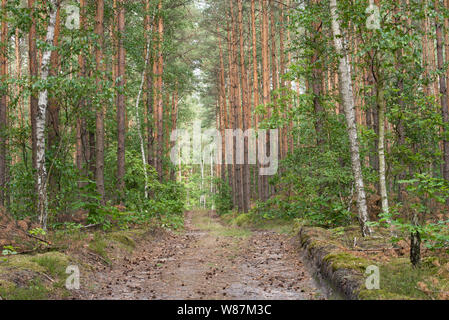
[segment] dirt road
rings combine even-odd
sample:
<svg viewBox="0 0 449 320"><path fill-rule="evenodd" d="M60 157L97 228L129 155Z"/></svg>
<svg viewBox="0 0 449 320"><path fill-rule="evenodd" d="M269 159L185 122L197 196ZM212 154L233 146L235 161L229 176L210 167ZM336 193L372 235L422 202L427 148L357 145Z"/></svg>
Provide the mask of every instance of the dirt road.
<svg viewBox="0 0 449 320"><path fill-rule="evenodd" d="M186 231L180 234L168 234L147 246L138 247L130 257L114 263L111 269L99 272L93 277L95 283L83 298L88 299L204 299L249 300L261 299L266 300L274 299L291 300L322 299L320 292L315 286L291 240L288 236L269 231L251 231L223 225L218 218L207 212L191 212L186 214Z"/></svg>

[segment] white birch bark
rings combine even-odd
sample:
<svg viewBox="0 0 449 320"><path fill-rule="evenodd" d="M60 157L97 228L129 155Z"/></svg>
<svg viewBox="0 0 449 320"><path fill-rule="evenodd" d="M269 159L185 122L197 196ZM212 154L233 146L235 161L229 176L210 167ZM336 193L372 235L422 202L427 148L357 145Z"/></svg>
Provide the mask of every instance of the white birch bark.
<svg viewBox="0 0 449 320"><path fill-rule="evenodd" d="M147 46L145 62L144 70L143 70L141 78L141 82L138 94L136 101L135 109L136 113L136 120L138 131L139 138L140 142L141 153L143 166L145 182L145 197L147 200L149 196L148 183L148 177L146 157L145 153L144 140L141 129L141 120L139 110L139 106L141 97L143 90L145 78L145 73L147 69L149 57L150 48L150 44L148 42Z"/></svg>
<svg viewBox="0 0 449 320"><path fill-rule="evenodd" d="M352 169L354 177L357 196L357 202L359 221L361 225L363 237L371 234L371 229L367 226L368 218L368 214L366 201L366 197L362 173L359 148L358 136L356 124L353 92L351 80L351 73L347 55L343 47L342 36L340 26L338 19L337 6L336 0L330 0L330 7L334 45L338 55L340 56L339 61L340 91L346 117L348 134L350 142L350 146Z"/></svg>
<svg viewBox="0 0 449 320"><path fill-rule="evenodd" d="M378 145L379 167L379 178L380 188L382 207L382 211L388 215L389 209L388 196L387 192L386 179L386 172L385 149L385 114L386 106L382 79L379 79L379 83L377 92L379 111L379 138Z"/></svg>
<svg viewBox="0 0 449 320"><path fill-rule="evenodd" d="M36 140L37 172L38 211L39 217L39 221L43 229L46 230L47 226L48 210L47 185L47 173L45 160L46 140L45 135L46 115L48 104L48 89L44 88L39 94L38 110L36 118ZM42 55L41 72L41 81L45 83L49 75L50 60L52 51L49 47L53 45L54 36L57 11L57 0L50 0L49 3L50 9L49 20L47 29L46 40L47 47Z"/></svg>

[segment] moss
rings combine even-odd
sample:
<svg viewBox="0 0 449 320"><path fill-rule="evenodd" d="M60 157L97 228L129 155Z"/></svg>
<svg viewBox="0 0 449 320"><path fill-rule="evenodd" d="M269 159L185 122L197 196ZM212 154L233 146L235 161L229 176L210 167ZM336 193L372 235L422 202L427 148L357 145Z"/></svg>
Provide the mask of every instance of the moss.
<svg viewBox="0 0 449 320"><path fill-rule="evenodd" d="M64 275L66 269L69 264L69 258L65 255L61 253L57 252L51 252L49 253L37 255L30 260L45 268L47 273L53 276L60 277Z"/></svg>
<svg viewBox="0 0 449 320"><path fill-rule="evenodd" d="M3 299L10 300L44 300L48 299L51 292L51 290L44 286L39 278L35 278L29 282L27 286L19 287L14 285L5 287L0 286L0 295Z"/></svg>
<svg viewBox="0 0 449 320"><path fill-rule="evenodd" d="M0 273L4 279L0 279L0 296L5 299L10 300L34 300L47 299L51 296L58 296L63 295L67 291L64 287L65 277L65 271L70 262L69 257L62 253L58 252L48 252L48 253L33 255L20 255L8 257L0 266ZM54 279L50 282L48 280L48 275ZM44 281L49 284L44 286ZM24 278L22 274L26 275Z"/></svg>
<svg viewBox="0 0 449 320"><path fill-rule="evenodd" d="M324 257L324 261L330 263L334 271L341 269L351 269L359 271L364 273L367 267L374 264L368 260L355 256L345 252L332 252Z"/></svg>
<svg viewBox="0 0 449 320"><path fill-rule="evenodd" d="M89 244L89 248L94 252L103 258L107 261L109 261L109 259L108 254L106 248L108 247L108 243L100 233L95 233L94 238Z"/></svg>
<svg viewBox="0 0 449 320"><path fill-rule="evenodd" d="M360 232L358 226L349 226L349 227L326 230L314 227L303 227L301 231L301 244L309 249L322 249L322 252L327 252L323 261L329 263L334 271L346 269L357 271L360 276L360 290L354 294L361 299L376 300L402 300L425 299L449 299L449 260L445 254L423 258L420 268L416 268L411 265L408 257L394 258L381 250L372 252L371 258L358 257L344 250L343 247L352 248L355 236L357 239L357 246L366 249L391 248L390 233L388 229L376 228L374 237L363 238L359 236ZM378 265L380 270L380 290L367 290L364 285L365 271L369 265Z"/></svg>
<svg viewBox="0 0 449 320"><path fill-rule="evenodd" d="M111 234L109 237L114 240L123 245L129 249L134 249L136 246L136 242L131 237L129 232L123 231L119 231Z"/></svg>
<svg viewBox="0 0 449 320"><path fill-rule="evenodd" d="M6 261L2 264L2 268L0 269L3 269L3 267L9 268L13 268L23 270L28 270L33 271L38 273L47 271L44 267L32 260L34 256L22 255L18 255L14 256L8 257Z"/></svg>

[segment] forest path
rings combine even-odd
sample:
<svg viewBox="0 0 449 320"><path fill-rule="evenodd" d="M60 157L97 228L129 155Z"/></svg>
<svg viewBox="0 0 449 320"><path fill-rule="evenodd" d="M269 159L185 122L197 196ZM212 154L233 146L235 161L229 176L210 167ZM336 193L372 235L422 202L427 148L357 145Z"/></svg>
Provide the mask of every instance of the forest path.
<svg viewBox="0 0 449 320"><path fill-rule="evenodd" d="M223 225L218 217L209 212L196 211L186 213L185 231L180 234L171 234L153 243L151 247L137 247L132 256L114 264L111 270L98 273L95 277L96 289L88 293L87 299L134 299L138 300L177 299L264 300L276 299L293 300L322 299L289 236L270 231L252 231Z"/></svg>

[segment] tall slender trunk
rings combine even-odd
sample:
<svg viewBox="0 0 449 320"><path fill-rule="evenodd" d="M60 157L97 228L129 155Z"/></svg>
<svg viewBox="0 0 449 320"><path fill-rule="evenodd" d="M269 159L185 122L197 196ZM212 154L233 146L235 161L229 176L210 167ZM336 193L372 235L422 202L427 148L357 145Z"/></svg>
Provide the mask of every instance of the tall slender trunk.
<svg viewBox="0 0 449 320"><path fill-rule="evenodd" d="M245 62L244 36L243 27L243 0L238 0L238 17L239 33L240 55L240 68L242 84L242 129L244 133L249 128L250 124L249 105L250 105L248 88L248 80ZM249 141L248 137L245 137L244 146L244 161L242 177L243 179L243 210L246 214L249 210L250 202L250 175L249 158L248 147Z"/></svg>
<svg viewBox="0 0 449 320"><path fill-rule="evenodd" d="M313 98L314 112L316 116L315 125L316 137L317 137L316 141L318 146L322 146L323 142L323 129L322 118L324 115L324 109L321 102L323 89L323 71L319 60L322 53L318 49L322 40L322 30L321 28L322 24L320 20L313 23L314 34L311 35L313 39L314 44L316 48L312 56L311 63L313 65L312 76L312 81L311 86L313 94ZM314 3L319 3L321 0L313 0Z"/></svg>
<svg viewBox="0 0 449 320"><path fill-rule="evenodd" d="M228 48L228 54L229 76L229 95L228 93L229 101L229 129L235 129L236 127L235 119L234 115L235 111L236 111L234 107L235 103L235 87L236 89L234 74L234 66L232 44L231 30L231 26L232 25L228 24L227 32ZM229 184L231 188L233 204L233 208L237 206L237 188L236 184L235 155L235 150L233 150L234 157L233 158L233 163L229 165L228 169L229 177ZM232 142L235 147L233 138Z"/></svg>
<svg viewBox="0 0 449 320"><path fill-rule="evenodd" d="M283 1L279 4L280 12L280 16L279 20L280 24L279 31L279 39L280 47L279 45L280 67L280 85L281 89L285 89L285 82L284 78L286 67L285 62L286 64L285 57L286 57L285 53L284 32L285 28L284 21L285 18L284 13L284 5ZM282 160L286 157L288 150L287 151L288 131L287 122L286 122L288 114L288 110L282 110L282 117L284 121L284 124L281 130L281 149L280 155ZM285 93L283 91L282 95L285 97Z"/></svg>
<svg viewBox="0 0 449 320"><path fill-rule="evenodd" d="M232 61L234 69L234 95L235 93L233 109L234 107L234 129L243 129L242 114L242 86L240 82L237 44L238 39L237 35L233 3L236 0L230 0L231 10L231 46L233 61ZM236 191L237 203L239 211L242 212L243 210L243 166L238 163L237 153L237 137L234 142L235 174Z"/></svg>
<svg viewBox="0 0 449 320"><path fill-rule="evenodd" d="M356 124L354 102L351 80L351 74L347 54L343 47L342 37L337 10L337 5L336 0L330 0L330 8L332 23L332 28L334 44L337 54L340 56L339 61L340 91L345 112L347 124L347 129L350 142L350 146L352 165L352 169L354 177L357 195L357 203L360 222L363 236L367 236L371 234L371 230L367 224L368 220L368 214L366 202L366 197L360 159L358 136Z"/></svg>
<svg viewBox="0 0 449 320"><path fill-rule="evenodd" d="M16 28L15 33L15 48L16 70L16 75L17 79L21 80L22 74L22 63L20 45L20 32L19 28ZM23 120L24 122L24 113L21 94L22 94L22 86L19 82L17 85L18 103L17 101L18 107L17 114L20 126L23 127L24 125ZM23 159L24 162L27 159Z"/></svg>
<svg viewBox="0 0 449 320"><path fill-rule="evenodd" d="M256 17L255 13L256 9L256 5L255 0L251 0L251 18L252 40L252 46L253 80L253 111L254 113L259 104L259 80L258 70L257 47L257 40ZM258 168L254 170L257 176L254 180L254 184L258 189L258 194L260 197L261 191L260 192L261 181L261 177L258 173ZM259 115L256 113L254 123L256 131L257 130L259 121Z"/></svg>
<svg viewBox="0 0 449 320"><path fill-rule="evenodd" d="M48 124L48 149L54 158L56 158L58 151L58 147L60 143L59 116L59 111L60 107L58 99L55 97L51 97L49 101L47 116ZM48 173L49 175L49 186L52 192L58 192L58 182L60 174L55 166L52 166L52 170ZM50 74L52 77L56 77L59 70L59 55L56 50L51 53L51 63ZM58 7L56 18L54 40L54 45L57 46L58 45L60 30L60 11Z"/></svg>
<svg viewBox="0 0 449 320"><path fill-rule="evenodd" d="M158 50L157 61L157 84L156 88L157 100L157 171L159 176L159 180L162 181L163 177L163 149L164 143L163 136L163 110L164 106L163 99L163 73L164 67L163 52L164 30L164 26L162 14L162 1L160 0L158 6L158 42L157 46Z"/></svg>
<svg viewBox="0 0 449 320"><path fill-rule="evenodd" d="M440 94L442 115L444 124L448 124L449 122L448 97L447 90L446 76L444 71L445 65L443 49L443 43L442 24L440 20L436 14L435 20L436 32L437 54L437 65L439 72L439 88ZM449 139L443 138L443 178L449 181ZM439 10L439 1L435 0L434 2L437 13ZM443 137L446 137L447 129L443 125Z"/></svg>
<svg viewBox="0 0 449 320"><path fill-rule="evenodd" d="M95 176L97 192L100 196L100 202L103 206L105 202L104 167L104 115L105 113L103 101L99 101L99 105L97 105L96 116L96 148L95 153L96 165ZM103 74L105 70L103 59L104 33L104 0L97 0L96 25L95 32L98 38L98 42L96 48L96 57L97 79L96 78L97 93L101 93L103 89L102 86Z"/></svg>
<svg viewBox="0 0 449 320"><path fill-rule="evenodd" d="M219 43L220 65L220 94L221 102L220 106L221 114L221 124L222 146L222 179L225 183L226 175L225 151L225 145L226 141L225 136L225 131L227 123L227 108L226 91L225 76L225 72L223 52L221 36L219 34ZM220 34L219 28L217 26L217 33Z"/></svg>
<svg viewBox="0 0 449 320"><path fill-rule="evenodd" d="M31 82L36 81L38 74L37 52L36 37L36 25L35 10L34 8L35 4L35 0L28 0L28 6L31 11L31 26L30 26L28 43L29 47L29 51L28 56L29 60L28 64L29 68L29 75L31 78ZM36 142L36 118L38 106L38 98L35 91L32 91L30 97L30 111L31 133L32 160L32 166L35 171L37 169Z"/></svg>
<svg viewBox="0 0 449 320"><path fill-rule="evenodd" d="M125 28L125 0L119 0L118 5L118 70L117 74L118 80L117 86L119 91L117 98L117 121L118 135L117 164L117 186L121 202L123 201L122 197L125 190L125 183L124 179L125 173L125 151L126 123L125 125L126 116L124 88L125 84L125 50L124 46Z"/></svg>
<svg viewBox="0 0 449 320"><path fill-rule="evenodd" d="M397 143L400 148L405 146L406 140L404 122L402 115L403 110L405 110L405 103L401 95L404 89L404 80L406 76L406 70L403 65L402 61L404 52L402 47L396 52L396 66L397 70L401 70L401 72L398 76L397 82L397 86L399 90L399 96L398 103L400 111L400 117L398 121L396 129L397 133ZM402 203L404 200L404 196L406 188L405 184L401 183L397 184L398 191L397 200ZM397 176L397 180L400 181L405 180L406 176L406 169L403 169ZM411 19L409 14L406 24L402 27L402 31L406 32L406 29L411 27ZM400 162L401 166L405 168L407 166L401 158ZM370 113L367 111L367 124L372 121L369 118ZM398 5L395 9L395 13L400 13L400 8ZM407 0L402 0L401 3L408 6ZM401 23L399 16L395 19L396 23Z"/></svg>
<svg viewBox="0 0 449 320"><path fill-rule="evenodd" d="M386 181L386 171L385 148L385 121L386 103L384 95L384 81L379 72L377 78L377 99L378 109L379 131L378 146L379 168L379 181L380 191L382 206L382 210L385 214L389 212L389 208L387 188Z"/></svg>
<svg viewBox="0 0 449 320"><path fill-rule="evenodd" d="M291 119L291 114L293 107L292 101L290 100L289 99L288 112L290 113L289 118L290 118L288 128L289 128L288 133L288 152L293 152L294 145L293 138L293 122ZM287 28L287 42L290 47L291 41L291 37L290 28ZM290 49L288 52L288 65L290 66L292 62L292 54ZM291 25L290 24L290 15L287 15L287 26ZM292 85L291 81L288 81L288 86L290 92L292 88ZM287 0L286 4L289 9L290 7L290 1L292 0Z"/></svg>
<svg viewBox="0 0 449 320"><path fill-rule="evenodd" d="M171 124L171 130L176 130L178 121L179 105L179 95L178 82L176 82L175 85L175 89L172 96L172 103ZM173 167L172 169L171 167L170 176L171 181L175 181L176 171ZM172 149L175 145L173 142L170 146ZM167 134L167 139L169 139L169 134ZM212 167L212 162L211 165Z"/></svg>
<svg viewBox="0 0 449 320"><path fill-rule="evenodd" d="M238 72L237 37L235 27L234 9L233 2L235 0L230 0L231 33L231 48L232 62L233 74L234 82L233 80L234 96L233 103L232 107L234 111L234 129L242 129L241 109L240 82ZM243 192L242 165L237 163L237 139L235 139L233 144L234 148L234 164L235 184L236 188L234 191L236 195L236 202L239 211L243 211Z"/></svg>
<svg viewBox="0 0 449 320"><path fill-rule="evenodd" d="M7 158L6 156L7 150L7 90L8 91L6 86L1 88L0 97L0 207L5 206L6 192L6 170ZM8 34L7 15L6 8L7 2L6 0L2 0L1 11L2 20L1 27L1 42L2 46L0 48L0 79L3 84L6 84L8 68L7 47L8 49Z"/></svg>
<svg viewBox="0 0 449 320"><path fill-rule="evenodd" d="M268 36L269 32L268 5L268 0L261 0L262 14L262 72L263 96L262 94L264 108L268 110L268 117L271 117L269 103L270 105L270 91L271 89L270 84L269 67L270 69L269 60ZM260 199L265 202L268 198L268 181L267 176L262 176L261 178ZM266 153L269 146L267 145L265 150L259 150L259 153ZM270 139L267 133L267 141L271 140Z"/></svg>
<svg viewBox="0 0 449 320"><path fill-rule="evenodd" d="M444 39L445 47L444 45L445 55L445 63L448 64L449 62L449 18L445 18L444 21L444 30L445 30L444 35ZM446 71L446 88L448 88L449 86L449 68L447 68ZM449 9L449 0L444 0L444 7L446 10ZM411 20L410 18L408 23L409 25L411 24ZM449 100L449 96L448 94L448 98Z"/></svg>
<svg viewBox="0 0 449 320"><path fill-rule="evenodd" d="M150 8L151 0L145 0L145 8L146 12L145 17L145 31L146 29L145 37L147 45L147 50L149 50L149 62L146 69L145 93L146 97L147 126L147 161L148 165L155 167L154 158L154 120L153 89L153 80L154 76L152 72L152 68L154 60L154 40L152 45L150 45L151 39L152 25L151 21Z"/></svg>
<svg viewBox="0 0 449 320"><path fill-rule="evenodd" d="M270 0L270 26L271 54L271 61L272 83L272 88L275 92L279 87L279 80L277 56L276 51L277 53L276 38L276 25L275 12L276 8L274 0Z"/></svg>
<svg viewBox="0 0 449 320"><path fill-rule="evenodd" d="M145 63L141 78L141 82L138 94L136 101L135 110L136 121L138 133L140 144L141 154L145 181L144 184L144 190L145 198L148 198L149 194L148 183L147 160L145 153L145 143L144 138L142 132L142 127L140 114L139 110L140 100L144 87L145 81L145 75L147 67L149 60L149 52L150 54L149 46L148 42L145 52L146 51Z"/></svg>
<svg viewBox="0 0 449 320"><path fill-rule="evenodd" d="M48 102L48 89L45 88L39 93L38 108L36 119L36 140L37 174L38 208L39 221L43 229L46 230L47 226L48 211L47 210L48 205L47 190L47 172L45 160L46 141L45 137L46 117ZM56 0L49 0L50 11L46 37L46 44L52 47L55 33L55 28L58 5ZM48 78L52 50L47 49L42 53L41 76L41 80L45 83Z"/></svg>
<svg viewBox="0 0 449 320"><path fill-rule="evenodd" d="M78 106L80 115L77 120L76 129L77 134L76 155L76 161L78 170L85 179L88 174L88 164L90 159L89 138L87 127L87 120L84 115L86 106L86 101L83 97L79 102ZM84 33L86 26L86 0L80 0L80 31ZM79 76L83 82L83 79L87 76L86 69L86 60L83 52L81 52L78 57L79 69ZM80 188L87 184L84 182L80 182L79 185Z"/></svg>

